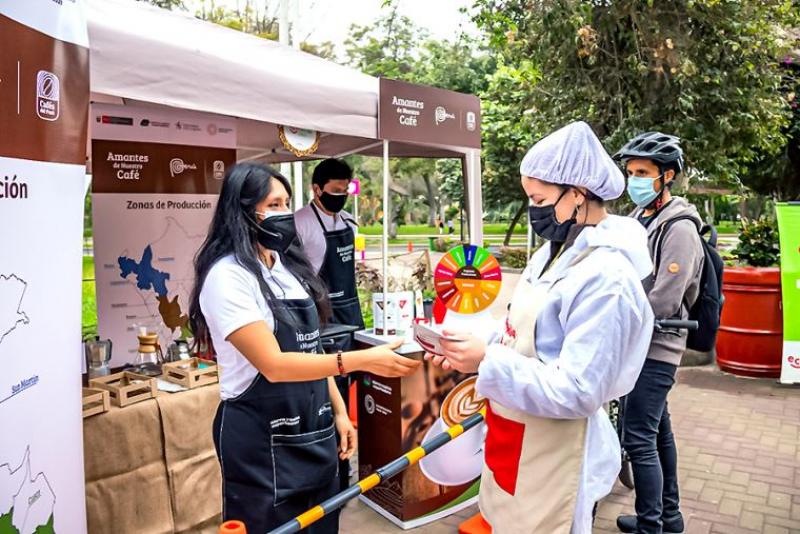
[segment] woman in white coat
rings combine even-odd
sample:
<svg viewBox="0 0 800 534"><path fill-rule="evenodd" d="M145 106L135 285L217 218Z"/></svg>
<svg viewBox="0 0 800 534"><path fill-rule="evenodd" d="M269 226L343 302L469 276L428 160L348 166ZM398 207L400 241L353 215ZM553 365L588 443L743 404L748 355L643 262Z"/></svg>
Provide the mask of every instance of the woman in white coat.
<svg viewBox="0 0 800 534"><path fill-rule="evenodd" d="M644 229L634 220L607 214L603 202L621 196L626 181L587 124L577 121L539 141L528 153L521 164L521 184L529 203L530 220L536 233L549 241L532 256L517 285L502 332L488 340L460 332L446 332L460 341L445 341L443 356L429 356L435 363L464 372L478 372L477 390L488 400L484 471L480 491L480 509L496 533L590 533L594 504L610 491L620 467L619 442L602 404L631 391L644 362L653 329L653 315L640 281L652 270Z"/></svg>

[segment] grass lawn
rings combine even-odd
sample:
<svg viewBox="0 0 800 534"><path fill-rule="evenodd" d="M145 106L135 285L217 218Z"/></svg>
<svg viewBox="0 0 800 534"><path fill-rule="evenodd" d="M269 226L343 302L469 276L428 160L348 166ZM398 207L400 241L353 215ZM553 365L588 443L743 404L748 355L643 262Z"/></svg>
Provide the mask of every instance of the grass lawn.
<svg viewBox="0 0 800 534"><path fill-rule="evenodd" d="M82 293L82 327L83 337L94 337L97 333L97 318L96 295L94 276L94 265L92 256L83 256Z"/></svg>
<svg viewBox="0 0 800 534"><path fill-rule="evenodd" d="M423 247L427 248L429 243L429 238L422 236L410 236L403 238L389 239L389 245L407 245L409 241L414 244L415 248ZM380 236L367 236L367 250L371 251L380 247ZM484 245L493 244L500 245L503 241L503 236L484 236ZM511 245L525 246L525 235L520 236L516 235L511 239ZM449 237L454 243L458 241L460 235L444 236Z"/></svg>
<svg viewBox="0 0 800 534"><path fill-rule="evenodd" d="M402 225L398 227L398 236L424 236L433 235L438 236L438 229L434 227L425 225ZM507 230L508 223L487 223L483 225L484 236L488 237L497 236L504 236ZM719 235L738 235L740 231L739 224L729 221L723 221L715 226ZM378 236L382 235L382 226L377 225L359 227L359 233L368 236ZM524 218L516 226L514 232L515 236L526 235L527 231L525 224L528 219ZM460 225L455 225L455 235L460 235ZM406 241L398 237L398 242L404 242ZM445 229L445 237L447 234L447 229Z"/></svg>
<svg viewBox="0 0 800 534"><path fill-rule="evenodd" d="M738 235L740 232L740 227L738 224L728 221L724 221L714 226L719 234L722 235Z"/></svg>
<svg viewBox="0 0 800 534"><path fill-rule="evenodd" d="M438 235L438 229L434 227L425 225L402 225L398 227L398 235ZM484 235L505 235L508 225L505 223L488 223L483 225ZM366 235L382 235L382 226L378 225L371 226L363 226L359 227L359 233ZM526 235L526 229L524 224L518 224L515 229L514 234ZM455 235L460 235L460 225L455 225ZM447 233L447 229L445 229L445 234Z"/></svg>

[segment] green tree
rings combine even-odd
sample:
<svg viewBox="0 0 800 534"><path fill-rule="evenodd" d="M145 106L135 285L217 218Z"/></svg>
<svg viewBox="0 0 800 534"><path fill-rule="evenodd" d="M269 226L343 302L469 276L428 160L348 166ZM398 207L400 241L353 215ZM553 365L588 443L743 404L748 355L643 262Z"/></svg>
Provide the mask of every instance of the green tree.
<svg viewBox="0 0 800 534"><path fill-rule="evenodd" d="M183 0L136 0L139 1L143 1L161 8L172 10L173 9L181 9L185 8Z"/></svg>
<svg viewBox="0 0 800 534"><path fill-rule="evenodd" d="M349 36L345 42L347 63L366 74L410 81L414 81L416 63L418 59L417 45L428 37L427 33L418 27L407 17L399 14L397 3L387 4L385 13L373 24L361 26L357 25L351 26Z"/></svg>
<svg viewBox="0 0 800 534"><path fill-rule="evenodd" d="M609 150L615 150L635 133L656 128L684 138L689 165L703 175L738 184L758 158L773 157L785 146L790 113L786 98L779 93L782 73L776 61L788 45L781 30L797 23L799 11L788 0L683 0L667 2L633 0L477 0L476 21L506 65L519 65L528 59L542 73L535 84L517 87L526 93L524 124L537 137L577 118L590 122Z"/></svg>
<svg viewBox="0 0 800 534"><path fill-rule="evenodd" d="M483 182L484 202L487 206L496 207L513 205L515 210L504 239L505 246L509 243L515 226L524 213L527 203L520 190L519 174L519 165L526 151L533 142L535 134L528 118L530 114L528 104L530 92L537 84L541 77L537 68L529 60L523 60L514 65L501 64L489 79L489 84L482 97L482 132L484 165L482 178Z"/></svg>
<svg viewBox="0 0 800 534"><path fill-rule="evenodd" d="M419 51L419 56L410 80L418 83L470 94L480 95L488 86L488 77L496 68L494 56L481 46L480 42L466 35L462 35L453 40L436 40L430 39L421 44Z"/></svg>
<svg viewBox="0 0 800 534"><path fill-rule="evenodd" d="M800 104L800 42L799 38L798 48L784 58L783 65L785 73L781 91L792 109L791 119L784 131L787 138L785 146L775 155L766 154L761 156L750 166L749 171L743 181L746 185L756 193L784 200L800 200Z"/></svg>
<svg viewBox="0 0 800 534"><path fill-rule="evenodd" d="M233 9L217 5L214 0L210 0L208 4L203 0L200 8L196 13L196 17L214 23L270 40L278 40L279 25L276 17L270 14L269 4L265 3L261 8L254 2L246 1L243 9L237 8Z"/></svg>
<svg viewBox="0 0 800 534"><path fill-rule="evenodd" d="M334 44L330 41L326 41L317 44L304 41L300 44L301 50L324 59L334 60L336 56L334 48Z"/></svg>
<svg viewBox="0 0 800 534"><path fill-rule="evenodd" d="M195 14L197 18L273 41L279 40L279 21L275 15L277 11L277 3L273 0L264 0L260 3L253 0L245 0L243 8L234 9L217 5L215 0L203 0L200 7ZM329 41L316 44L303 41L299 44L302 51L327 59L334 59L334 45Z"/></svg>

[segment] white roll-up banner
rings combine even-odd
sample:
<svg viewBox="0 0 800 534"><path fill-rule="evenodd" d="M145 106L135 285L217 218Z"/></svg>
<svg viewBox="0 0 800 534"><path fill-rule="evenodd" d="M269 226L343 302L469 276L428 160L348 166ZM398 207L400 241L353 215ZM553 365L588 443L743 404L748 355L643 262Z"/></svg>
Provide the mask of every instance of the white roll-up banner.
<svg viewBox="0 0 800 534"><path fill-rule="evenodd" d="M0 532L7 534L81 533L86 531L81 410L81 311L82 231L89 86L89 50L83 0L0 0Z"/></svg>

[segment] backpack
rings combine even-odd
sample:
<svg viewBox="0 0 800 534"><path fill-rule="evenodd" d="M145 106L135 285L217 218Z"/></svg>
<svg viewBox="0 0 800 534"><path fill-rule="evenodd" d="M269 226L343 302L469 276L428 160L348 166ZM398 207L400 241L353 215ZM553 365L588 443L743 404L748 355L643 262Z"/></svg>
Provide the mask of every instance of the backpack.
<svg viewBox="0 0 800 534"><path fill-rule="evenodd" d="M724 264L717 250L717 230L711 225L701 225L698 230L704 254L704 260L701 275L697 300L691 306L689 310L689 320L696 320L699 326L697 330L689 330L686 348L701 352L708 352L714 348L719 327L724 297L722 290ZM690 220L696 224L696 220L690 216L679 216L664 222L655 249L655 256L654 263L657 273L660 260L661 246L661 241L671 225L680 220ZM709 234L708 240L703 236Z"/></svg>

